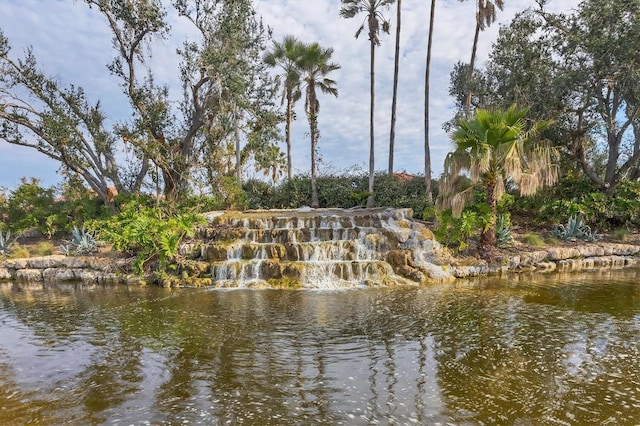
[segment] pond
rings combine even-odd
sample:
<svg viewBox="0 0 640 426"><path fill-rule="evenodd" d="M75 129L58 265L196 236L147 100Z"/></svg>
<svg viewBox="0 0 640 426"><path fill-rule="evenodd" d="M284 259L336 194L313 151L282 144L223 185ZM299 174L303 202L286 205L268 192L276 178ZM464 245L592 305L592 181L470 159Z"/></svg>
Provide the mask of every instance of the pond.
<svg viewBox="0 0 640 426"><path fill-rule="evenodd" d="M522 275L416 288L386 288L319 291L170 289L135 287L88 287L69 285L0 284L0 424L140 424L323 425L417 424L494 425L640 425L640 269L589 273Z"/></svg>

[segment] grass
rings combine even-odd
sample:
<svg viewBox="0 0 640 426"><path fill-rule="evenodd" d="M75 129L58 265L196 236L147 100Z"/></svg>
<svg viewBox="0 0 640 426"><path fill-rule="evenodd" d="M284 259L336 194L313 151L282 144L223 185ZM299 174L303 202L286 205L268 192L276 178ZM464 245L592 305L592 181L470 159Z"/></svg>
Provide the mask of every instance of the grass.
<svg viewBox="0 0 640 426"><path fill-rule="evenodd" d="M615 240L619 241L624 242L628 241L631 233L628 229L624 228L618 228L613 231L612 236Z"/></svg>
<svg viewBox="0 0 640 426"><path fill-rule="evenodd" d="M537 234L531 233L527 233L522 236L522 240L525 244L536 247L541 247L545 245L545 242L543 238Z"/></svg>
<svg viewBox="0 0 640 426"><path fill-rule="evenodd" d="M30 257L30 254L29 249L17 243L15 244L14 244L10 251L9 257L12 258L26 258Z"/></svg>
<svg viewBox="0 0 640 426"><path fill-rule="evenodd" d="M52 255L54 250L53 244L51 242L47 241L42 241L38 243L37 243L33 249L33 253L37 256L45 256Z"/></svg>

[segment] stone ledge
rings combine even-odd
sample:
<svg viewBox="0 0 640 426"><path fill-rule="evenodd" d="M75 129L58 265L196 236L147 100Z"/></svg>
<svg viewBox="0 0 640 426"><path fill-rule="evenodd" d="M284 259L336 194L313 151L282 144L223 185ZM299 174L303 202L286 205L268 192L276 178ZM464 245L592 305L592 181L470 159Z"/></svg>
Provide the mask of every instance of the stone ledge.
<svg viewBox="0 0 640 426"><path fill-rule="evenodd" d="M640 265L640 246L627 244L605 243L587 244L576 247L553 247L548 249L522 253L518 255L500 258L497 265L452 266L451 271L452 275L457 278L463 278L499 274L507 272L519 272L538 271L542 272L559 271L572 271L607 268L619 268Z"/></svg>
<svg viewBox="0 0 640 426"><path fill-rule="evenodd" d="M101 258L85 256L75 257L68 257L61 255L53 255L28 258L9 259L0 263L0 281L6 281L13 280L17 281L55 283L78 281L83 283L114 284L126 284L141 283L141 279L134 275L122 272L127 264L127 260Z"/></svg>

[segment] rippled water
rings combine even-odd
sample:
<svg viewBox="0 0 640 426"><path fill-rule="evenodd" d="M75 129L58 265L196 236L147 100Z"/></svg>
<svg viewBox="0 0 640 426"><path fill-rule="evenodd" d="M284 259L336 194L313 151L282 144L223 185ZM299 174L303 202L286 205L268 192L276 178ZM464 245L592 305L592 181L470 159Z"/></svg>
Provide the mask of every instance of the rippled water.
<svg viewBox="0 0 640 426"><path fill-rule="evenodd" d="M0 284L0 424L205 424L288 425L330 424L581 425L640 425L640 269L581 275L528 275L422 288L360 289L327 292L301 291L260 291L59 286Z"/></svg>

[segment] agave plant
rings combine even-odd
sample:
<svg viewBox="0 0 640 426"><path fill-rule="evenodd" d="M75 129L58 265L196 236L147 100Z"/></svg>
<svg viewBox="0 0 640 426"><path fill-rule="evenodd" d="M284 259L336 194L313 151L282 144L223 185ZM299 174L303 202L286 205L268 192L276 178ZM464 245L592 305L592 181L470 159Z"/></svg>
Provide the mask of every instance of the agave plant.
<svg viewBox="0 0 640 426"><path fill-rule="evenodd" d="M513 241L512 231L512 227L510 219L507 215L501 214L497 216L496 227L496 245L500 248L504 248L509 242Z"/></svg>
<svg viewBox="0 0 640 426"><path fill-rule="evenodd" d="M76 226L75 225L72 231L72 237L71 241L67 241L67 244L61 246L62 253L68 256L71 255L85 255L94 253L98 251L98 243L93 234L85 230L84 224L81 229Z"/></svg>
<svg viewBox="0 0 640 426"><path fill-rule="evenodd" d="M600 236L596 231L592 231L590 227L584 223L580 216L572 215L566 225L560 224L555 225L552 231L552 235L557 238L569 241L576 241L580 240L590 242L594 242L599 240Z"/></svg>
<svg viewBox="0 0 640 426"><path fill-rule="evenodd" d="M16 240L11 240L11 234L10 230L6 230L6 235L3 235L3 233L1 229L0 232L0 255L8 255L10 250Z"/></svg>

